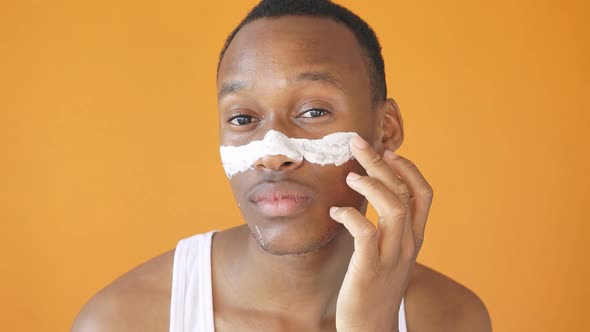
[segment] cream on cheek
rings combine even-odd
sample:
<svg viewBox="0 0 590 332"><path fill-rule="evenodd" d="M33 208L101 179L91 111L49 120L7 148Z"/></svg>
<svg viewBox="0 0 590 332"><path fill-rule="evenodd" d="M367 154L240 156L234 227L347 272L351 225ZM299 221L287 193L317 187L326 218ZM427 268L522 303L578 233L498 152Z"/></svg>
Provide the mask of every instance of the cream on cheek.
<svg viewBox="0 0 590 332"><path fill-rule="evenodd" d="M291 159L300 161L304 159L312 163L323 165L333 164L339 166L353 158L352 152L350 151L349 144L350 139L358 134L354 132L338 132L327 135L320 139L313 139L291 138L280 132L273 130L269 130L262 140L253 141L245 145L237 146L220 146L220 152L223 166L226 174L229 178L252 167L255 162L263 156L272 155L284 155Z"/></svg>

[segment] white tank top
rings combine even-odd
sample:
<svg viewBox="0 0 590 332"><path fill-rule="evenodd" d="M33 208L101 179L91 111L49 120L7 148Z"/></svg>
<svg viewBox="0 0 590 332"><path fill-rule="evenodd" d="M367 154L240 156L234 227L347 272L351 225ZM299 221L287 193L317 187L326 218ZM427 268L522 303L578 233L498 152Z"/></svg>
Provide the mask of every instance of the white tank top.
<svg viewBox="0 0 590 332"><path fill-rule="evenodd" d="M211 243L212 236L215 230L209 232L195 235L179 241L174 255L170 315L170 332L214 332L214 324L212 290L211 269ZM402 300L398 318L399 324L399 332L407 332L405 314L404 300Z"/></svg>

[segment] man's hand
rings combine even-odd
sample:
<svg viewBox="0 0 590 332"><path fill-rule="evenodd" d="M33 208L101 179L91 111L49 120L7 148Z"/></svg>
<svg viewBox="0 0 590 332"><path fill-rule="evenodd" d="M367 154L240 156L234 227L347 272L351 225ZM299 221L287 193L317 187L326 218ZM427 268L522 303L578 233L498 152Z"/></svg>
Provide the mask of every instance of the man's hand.
<svg viewBox="0 0 590 332"><path fill-rule="evenodd" d="M423 241L425 227L433 197L433 190L414 164L410 161L389 151L382 157L366 142L359 137L351 139L351 149L356 159L367 171L368 176L361 176L351 172L347 178L347 183L352 189L365 196L374 207L379 216L377 228L356 209L351 207L331 207L330 212L331 217L345 226L354 238L354 251L337 300L336 317L336 327L338 332L369 332L398 331L398 312L417 256Z"/></svg>

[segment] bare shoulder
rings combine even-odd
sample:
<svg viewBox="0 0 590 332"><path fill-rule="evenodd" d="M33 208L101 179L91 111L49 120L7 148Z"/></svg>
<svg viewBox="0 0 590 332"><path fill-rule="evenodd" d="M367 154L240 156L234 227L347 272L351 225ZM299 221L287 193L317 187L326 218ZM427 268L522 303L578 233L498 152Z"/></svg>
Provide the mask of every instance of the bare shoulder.
<svg viewBox="0 0 590 332"><path fill-rule="evenodd" d="M121 276L94 295L83 307L73 323L72 332L98 332L107 331L111 332L128 331L167 331L169 327L169 315L174 249L147 261Z"/></svg>
<svg viewBox="0 0 590 332"><path fill-rule="evenodd" d="M405 303L408 328L415 331L454 331L459 332L463 331L486 332L491 331L491 322L489 314L482 300L471 290L448 277L436 271L421 264L416 263L412 277L407 289Z"/></svg>

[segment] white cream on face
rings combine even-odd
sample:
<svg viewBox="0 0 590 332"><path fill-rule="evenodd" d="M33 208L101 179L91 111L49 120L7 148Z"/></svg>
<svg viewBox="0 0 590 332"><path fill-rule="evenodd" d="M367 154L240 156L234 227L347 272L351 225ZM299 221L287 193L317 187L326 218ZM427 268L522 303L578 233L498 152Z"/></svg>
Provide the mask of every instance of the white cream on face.
<svg viewBox="0 0 590 332"><path fill-rule="evenodd" d="M291 159L299 161L305 159L312 163L323 165L331 164L339 166L353 158L352 152L350 151L349 144L350 139L358 134L354 132L338 132L327 135L320 139L313 139L291 138L280 132L273 130L269 130L262 140L253 141L245 145L237 146L220 146L220 152L223 166L227 176L229 178L252 167L255 162L263 156L272 155L284 155Z"/></svg>

